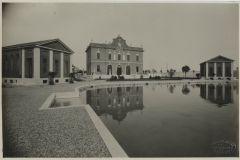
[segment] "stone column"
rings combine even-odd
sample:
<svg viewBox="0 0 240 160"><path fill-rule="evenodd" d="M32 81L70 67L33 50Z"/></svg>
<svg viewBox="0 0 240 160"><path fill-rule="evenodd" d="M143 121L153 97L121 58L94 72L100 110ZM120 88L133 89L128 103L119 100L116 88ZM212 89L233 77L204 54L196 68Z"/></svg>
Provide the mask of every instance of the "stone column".
<svg viewBox="0 0 240 160"><path fill-rule="evenodd" d="M223 62L222 65L222 76L224 80L225 78L225 62Z"/></svg>
<svg viewBox="0 0 240 160"><path fill-rule="evenodd" d="M215 61L214 64L214 72L215 74L214 79L217 79L217 66Z"/></svg>
<svg viewBox="0 0 240 160"><path fill-rule="evenodd" d="M214 100L218 99L217 98L217 86L218 85L214 84Z"/></svg>
<svg viewBox="0 0 240 160"><path fill-rule="evenodd" d="M33 77L36 78L40 78L40 48L34 48L34 54L33 52L34 61L33 59L34 65L33 71L34 69Z"/></svg>
<svg viewBox="0 0 240 160"><path fill-rule="evenodd" d="M25 49L22 49L22 57L21 55L22 59L22 73L21 78L25 78Z"/></svg>
<svg viewBox="0 0 240 160"><path fill-rule="evenodd" d="M73 54L69 54L70 58L70 74L72 71L73 60L72 62L73 56L72 58Z"/></svg>
<svg viewBox="0 0 240 160"><path fill-rule="evenodd" d="M49 60L49 71L52 72L53 72L53 52L54 51L50 50L50 54L48 55L50 55Z"/></svg>
<svg viewBox="0 0 240 160"><path fill-rule="evenodd" d="M206 62L206 79L208 79L208 62Z"/></svg>
<svg viewBox="0 0 240 160"><path fill-rule="evenodd" d="M206 84L206 99L208 99L208 84Z"/></svg>
<svg viewBox="0 0 240 160"><path fill-rule="evenodd" d="M61 53L61 76L59 77L63 78L64 76L64 55L61 51L60 55Z"/></svg>

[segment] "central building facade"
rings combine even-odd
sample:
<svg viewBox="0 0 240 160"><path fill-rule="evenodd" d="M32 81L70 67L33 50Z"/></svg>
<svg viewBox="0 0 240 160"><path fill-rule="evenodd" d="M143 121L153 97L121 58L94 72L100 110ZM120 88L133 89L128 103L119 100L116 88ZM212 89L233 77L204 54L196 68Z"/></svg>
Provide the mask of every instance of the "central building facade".
<svg viewBox="0 0 240 160"><path fill-rule="evenodd" d="M87 75L95 75L108 78L112 75L123 75L127 77L133 75L133 74L142 73L143 69L143 52L144 52L143 48L137 47L132 47L127 45L125 40L122 37L118 36L117 38L113 39L113 42L109 44L94 43L90 43L85 52L86 52L86 61Z"/></svg>

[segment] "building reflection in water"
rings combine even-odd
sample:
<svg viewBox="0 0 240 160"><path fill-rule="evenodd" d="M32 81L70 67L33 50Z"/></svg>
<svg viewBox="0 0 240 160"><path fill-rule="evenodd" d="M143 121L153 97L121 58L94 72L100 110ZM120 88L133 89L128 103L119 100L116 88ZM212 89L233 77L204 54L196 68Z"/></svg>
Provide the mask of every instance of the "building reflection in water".
<svg viewBox="0 0 240 160"><path fill-rule="evenodd" d="M233 86L229 84L203 84L201 85L200 86L200 97L207 100L212 103L217 104L219 108L220 107L225 106L230 103L233 103Z"/></svg>
<svg viewBox="0 0 240 160"><path fill-rule="evenodd" d="M133 112L137 110L140 110L142 115L142 111L144 107L143 104L143 86L138 86L134 87L125 87L105 88L97 89L93 90L89 90L86 92L87 96L87 104L89 104L98 116L99 116L105 115L107 119L107 115L111 115L113 119L118 121L120 125L120 122L125 118L126 118L128 112Z"/></svg>

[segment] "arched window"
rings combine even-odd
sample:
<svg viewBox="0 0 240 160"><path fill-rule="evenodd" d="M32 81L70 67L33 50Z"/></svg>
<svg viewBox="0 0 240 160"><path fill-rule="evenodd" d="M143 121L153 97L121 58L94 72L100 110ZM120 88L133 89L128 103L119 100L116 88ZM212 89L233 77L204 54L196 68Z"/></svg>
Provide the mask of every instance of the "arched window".
<svg viewBox="0 0 240 160"><path fill-rule="evenodd" d="M118 53L118 60L121 60L121 55L122 54Z"/></svg>
<svg viewBox="0 0 240 160"><path fill-rule="evenodd" d="M130 56L128 52L127 57L127 61L130 61Z"/></svg>
<svg viewBox="0 0 240 160"><path fill-rule="evenodd" d="M100 59L100 52L98 50L97 55L97 59Z"/></svg>
<svg viewBox="0 0 240 160"><path fill-rule="evenodd" d="M136 61L139 61L139 55L137 53L136 57Z"/></svg>

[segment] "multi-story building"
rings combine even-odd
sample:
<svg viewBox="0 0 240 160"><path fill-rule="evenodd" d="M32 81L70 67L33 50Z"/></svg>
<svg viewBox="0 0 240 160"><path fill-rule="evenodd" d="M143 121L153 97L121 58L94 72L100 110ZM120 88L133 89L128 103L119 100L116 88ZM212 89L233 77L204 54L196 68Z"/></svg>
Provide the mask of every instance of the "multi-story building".
<svg viewBox="0 0 240 160"><path fill-rule="evenodd" d="M90 43L85 52L86 52L86 61L87 75L100 75L100 73L102 77L109 77L112 75L120 75L129 76L138 73L142 73L143 69L143 52L144 52L143 48L137 47L132 47L127 45L125 40L122 37L118 36L117 38L113 39L113 42L108 44L94 43Z"/></svg>

